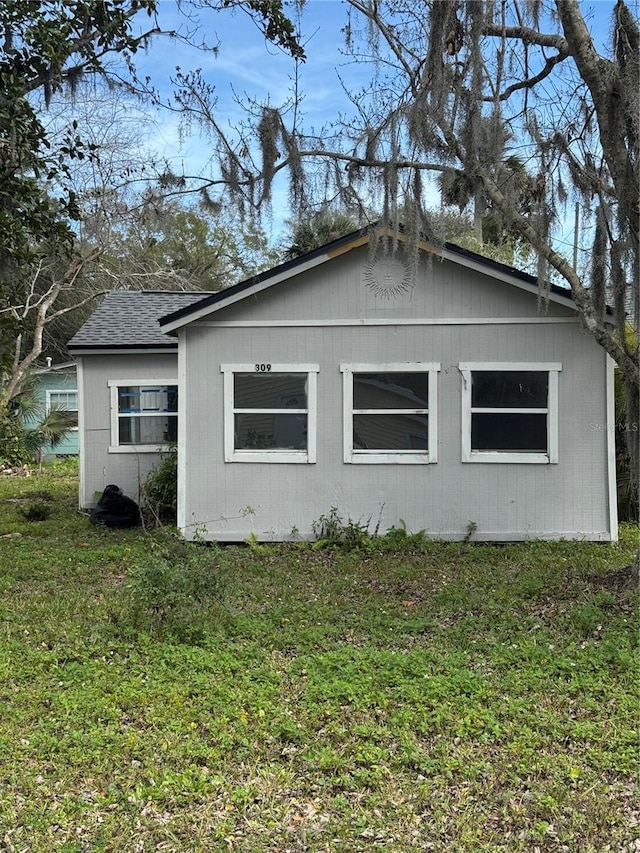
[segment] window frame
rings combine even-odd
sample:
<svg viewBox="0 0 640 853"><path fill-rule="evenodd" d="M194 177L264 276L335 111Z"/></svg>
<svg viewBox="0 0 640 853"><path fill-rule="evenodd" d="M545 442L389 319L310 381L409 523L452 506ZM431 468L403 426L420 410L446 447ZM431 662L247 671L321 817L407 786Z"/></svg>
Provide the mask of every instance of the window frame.
<svg viewBox="0 0 640 853"><path fill-rule="evenodd" d="M562 369L562 364L557 362L463 362L458 365L462 379L462 392L461 396L462 408L462 462L534 464L558 464L559 396L559 374ZM542 452L473 450L471 446L472 424L473 413L502 413L508 414L545 414L547 418L547 452ZM547 373L548 383L547 406L543 408L539 407L472 407L472 373L485 372L536 372Z"/></svg>
<svg viewBox="0 0 640 853"><path fill-rule="evenodd" d="M345 464L432 464L437 462L437 403L438 389L437 377L441 367L441 363L431 362L413 362L373 363L340 363L340 370L343 375L343 460ZM421 407L402 409L353 409L353 376L360 373L428 373L427 408ZM427 451L406 449L400 450L361 450L353 447L353 415L369 415L371 414L426 414L428 419L427 430Z"/></svg>
<svg viewBox="0 0 640 853"><path fill-rule="evenodd" d="M78 390L73 388L69 389L57 388L59 389L47 389L45 405L46 414L49 415L51 411L56 410L68 412L75 412L79 418L79 397ZM76 404L75 408L62 408L51 401L55 394L56 395L68 395L70 394L75 394ZM69 430L76 432L78 431L78 424L69 428Z"/></svg>
<svg viewBox="0 0 640 853"><path fill-rule="evenodd" d="M317 376L320 369L318 364L264 363L233 363L221 364L220 368L223 375L223 405L224 459L225 463L311 464L316 463L317 427ZM257 413L266 414L307 414L307 449L259 448L235 449L235 415ZM292 374L306 374L306 407L302 409L268 408L235 408L234 391L234 376L238 373L247 373L259 375Z"/></svg>
<svg viewBox="0 0 640 853"><path fill-rule="evenodd" d="M120 387L148 387L165 386L175 388L179 398L178 380L174 378L148 379L133 378L129 379L108 380L108 386L110 394L110 438L109 453L157 453L166 452L171 447L169 442L142 444L121 444L119 438L119 423L121 417L135 418L146 417L166 417L168 412L145 412L126 414L120 413L118 405L118 393ZM179 420L178 410L169 414L176 417L179 429Z"/></svg>

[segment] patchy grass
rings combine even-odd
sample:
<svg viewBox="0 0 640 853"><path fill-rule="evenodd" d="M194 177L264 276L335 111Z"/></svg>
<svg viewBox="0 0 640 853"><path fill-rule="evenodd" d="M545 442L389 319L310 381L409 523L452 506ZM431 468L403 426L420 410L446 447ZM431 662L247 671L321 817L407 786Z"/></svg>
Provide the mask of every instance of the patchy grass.
<svg viewBox="0 0 640 853"><path fill-rule="evenodd" d="M302 545L216 548L186 546L166 534L96 529L76 509L76 474L64 465L33 477L0 479L0 534L21 533L20 537L0 539L0 699L4 711L0 718L0 850L68 853L120 851L208 851L350 853L380 849L388 851L623 853L638 850L639 816L634 789L638 757L636 592L620 585L615 571L630 562L639 534L625 527L619 544L545 543L505 546L412 542L406 551L317 549ZM48 517L30 521L20 507L46 503ZM186 584L175 572L181 564L192 579Z"/></svg>

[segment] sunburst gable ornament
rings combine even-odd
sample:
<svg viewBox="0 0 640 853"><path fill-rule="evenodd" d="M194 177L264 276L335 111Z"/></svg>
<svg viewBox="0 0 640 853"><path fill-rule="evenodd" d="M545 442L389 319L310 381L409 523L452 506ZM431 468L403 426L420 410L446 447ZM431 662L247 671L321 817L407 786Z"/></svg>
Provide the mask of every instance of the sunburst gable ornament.
<svg viewBox="0 0 640 853"><path fill-rule="evenodd" d="M387 298L396 297L409 291L412 286L412 281L410 271L406 264L399 258L378 258L366 264L363 274L364 284L375 296Z"/></svg>

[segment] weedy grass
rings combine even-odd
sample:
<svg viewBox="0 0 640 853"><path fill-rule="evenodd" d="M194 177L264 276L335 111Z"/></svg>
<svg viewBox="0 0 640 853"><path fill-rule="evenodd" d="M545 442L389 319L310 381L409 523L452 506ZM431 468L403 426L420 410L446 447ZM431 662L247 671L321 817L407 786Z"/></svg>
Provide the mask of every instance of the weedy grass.
<svg viewBox="0 0 640 853"><path fill-rule="evenodd" d="M616 545L536 542L504 546L440 543L396 533L396 542L356 542L353 549L298 545L225 548L187 545L166 531L116 531L93 527L76 508L76 472L67 464L28 478L0 479L0 534L21 533L20 537L0 539L0 702L0 850L73 853L119 851L209 851L348 853L373 850L451 853L636 851L640 829L635 787L638 752L636 591L620 584L616 572L632 560L639 533L627 526ZM51 509L47 518L30 521L20 509L41 500Z"/></svg>

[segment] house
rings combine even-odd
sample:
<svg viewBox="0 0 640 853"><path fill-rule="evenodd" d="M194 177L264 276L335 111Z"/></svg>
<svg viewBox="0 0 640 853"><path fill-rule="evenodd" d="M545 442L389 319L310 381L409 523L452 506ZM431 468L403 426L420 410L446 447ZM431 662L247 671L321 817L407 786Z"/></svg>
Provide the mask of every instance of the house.
<svg viewBox="0 0 640 853"><path fill-rule="evenodd" d="M46 461L59 457L78 456L78 399L76 369L76 362L66 362L54 365L51 358L47 358L47 366L34 370L35 384L34 388L41 411L47 416L52 410L57 409L68 412L73 425L64 438L53 447L48 443L43 444L40 450L40 457ZM28 421L28 426L37 426L39 421L31 417Z"/></svg>
<svg viewBox="0 0 640 853"><path fill-rule="evenodd" d="M162 332L157 320L165 314L186 307L203 298L203 293L116 291L109 293L67 345L77 363L79 399L80 503L82 507L93 507L107 484L117 483L127 495L139 499L141 487L151 470L159 464L163 453L177 437L177 339Z"/></svg>
<svg viewBox="0 0 640 853"><path fill-rule="evenodd" d="M438 249L423 245L416 265L401 253L387 255L370 250L371 233L365 228L221 292L185 301L159 314L159 294L136 294L136 298L160 318L152 345L145 349L119 326L115 301L134 295L112 294L70 344L79 360L84 505L105 481L115 481L134 494L165 442L178 432L178 524L185 537L224 541L293 539L313 536L313 523L335 509L341 518L385 529L402 524L441 538L462 539L473 529L475 539L502 541L545 538L616 539L617 532L612 361L583 328L566 290L552 286L547 304L540 308L537 284L533 277L450 244ZM113 334L108 347L103 325L108 319Z"/></svg>

